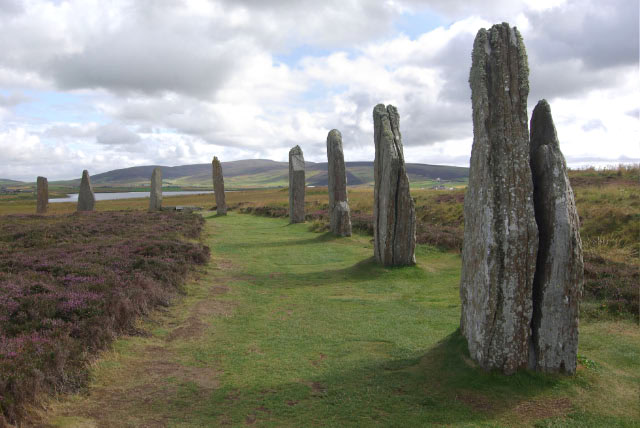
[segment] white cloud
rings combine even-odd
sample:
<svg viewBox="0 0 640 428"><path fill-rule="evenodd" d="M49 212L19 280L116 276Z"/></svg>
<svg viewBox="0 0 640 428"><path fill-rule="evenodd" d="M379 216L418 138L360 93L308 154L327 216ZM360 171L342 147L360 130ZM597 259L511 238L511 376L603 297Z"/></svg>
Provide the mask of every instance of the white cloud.
<svg viewBox="0 0 640 428"><path fill-rule="evenodd" d="M102 172L112 168L146 164L178 164L208 162L214 153L226 160L257 157L286 160L289 147L300 143L308 160L324 162L326 133L335 127L342 132L347 160L373 160L372 109L378 103L394 103L400 111L407 161L467 165L472 139L470 93L468 81L471 48L478 29L504 20L519 24L529 54L531 74L530 107L543 97L551 103L563 150L570 163L596 158L638 157L638 141L638 9L637 0L618 0L605 4L589 0L491 1L475 4L461 1L425 0L370 2L356 0L298 1L218 0L132 1L71 0L64 2L0 0L0 135L26 143L24 153L7 158L11 167L0 172L8 177L31 176L44 169L60 179L63 172L76 176L84 167ZM439 15L450 26L428 27L416 38L394 28L396 18L426 12ZM39 161L42 155L60 160L54 168ZM71 110L59 93L73 94L75 104Z"/></svg>

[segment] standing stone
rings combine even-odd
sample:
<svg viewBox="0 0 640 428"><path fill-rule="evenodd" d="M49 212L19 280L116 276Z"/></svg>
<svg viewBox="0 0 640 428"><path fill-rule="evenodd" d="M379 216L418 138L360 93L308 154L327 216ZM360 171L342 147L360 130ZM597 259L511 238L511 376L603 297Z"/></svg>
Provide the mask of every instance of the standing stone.
<svg viewBox="0 0 640 428"><path fill-rule="evenodd" d="M151 180L150 201L149 210L150 212L162 210L162 173L160 167L155 167L152 173Z"/></svg>
<svg viewBox="0 0 640 428"><path fill-rule="evenodd" d="M77 211L93 211L95 203L95 198L90 181L90 178L87 170L84 169L80 185L77 207Z"/></svg>
<svg viewBox="0 0 640 428"><path fill-rule="evenodd" d="M305 221L305 211L304 207L305 199L305 164L302 149L297 145L289 151L289 214L291 223L300 223Z"/></svg>
<svg viewBox="0 0 640 428"><path fill-rule="evenodd" d="M533 351L530 357L530 368L548 372L558 372L575 373L577 360L579 304L583 285L583 267L582 246L579 231L579 219L572 190L567 173L565 160L561 152L549 104L544 100L540 100L534 110L531 121L530 162L534 186L533 190L535 214L539 232L539 248L533 286L533 308L532 333Z"/></svg>
<svg viewBox="0 0 640 428"><path fill-rule="evenodd" d="M37 208L36 212L39 214L43 214L47 212L48 208L48 181L46 177L37 176Z"/></svg>
<svg viewBox="0 0 640 428"><path fill-rule="evenodd" d="M335 234L341 236L351 236L352 230L348 201L346 172L342 144L342 138L341 133L335 129L329 132L327 139L328 177L329 208L330 218L330 230Z"/></svg>
<svg viewBox="0 0 640 428"><path fill-rule="evenodd" d="M217 215L227 215L227 207L225 197L224 182L223 173L220 161L214 156L212 163L212 168L213 184L216 202L217 210Z"/></svg>
<svg viewBox="0 0 640 428"><path fill-rule="evenodd" d="M378 104L373 111L375 152L374 169L375 186L374 191L374 253L377 261L385 266L399 266L415 264L416 224L414 202L410 195L408 178L405 166L401 136L399 129L399 115L396 107L390 105L386 107L382 104Z"/></svg>
<svg viewBox="0 0 640 428"><path fill-rule="evenodd" d="M465 224L460 291L462 307L461 330L467 341L471 357L486 369L498 369L508 375L528 365L532 311L532 288L538 244L538 235L532 199L533 188L529 158L529 142L527 109L528 83L528 64L524 45L518 30L504 23L478 32L474 42L470 80L472 96L474 138L471 157L468 186L464 204Z"/></svg>

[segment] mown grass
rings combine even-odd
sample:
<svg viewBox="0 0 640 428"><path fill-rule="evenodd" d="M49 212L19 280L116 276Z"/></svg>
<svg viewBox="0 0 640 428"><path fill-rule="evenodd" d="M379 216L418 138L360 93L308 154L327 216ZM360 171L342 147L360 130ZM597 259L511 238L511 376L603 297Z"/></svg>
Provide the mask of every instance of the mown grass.
<svg viewBox="0 0 640 428"><path fill-rule="evenodd" d="M640 377L640 332L630 321L581 323L580 366L575 377L547 375L525 371L512 376L483 372L469 360L464 340L457 331L460 311L458 292L460 255L420 244L417 249L417 266L389 269L374 264L370 236L359 234L347 239L309 231L309 224L288 225L287 220L231 213L227 218L206 214L213 261L208 273L188 285L186 298L166 313L160 313L141 325L151 336L123 338L96 364L88 394L52 404L43 419L54 426L238 426L291 427L308 426L348 427L397 426L635 426L640 416L636 402Z"/></svg>

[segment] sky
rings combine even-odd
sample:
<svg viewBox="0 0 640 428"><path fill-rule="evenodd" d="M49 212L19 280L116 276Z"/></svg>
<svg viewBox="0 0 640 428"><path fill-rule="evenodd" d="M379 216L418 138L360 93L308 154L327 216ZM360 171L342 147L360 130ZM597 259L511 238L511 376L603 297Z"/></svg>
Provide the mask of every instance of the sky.
<svg viewBox="0 0 640 428"><path fill-rule="evenodd" d="M210 162L214 155L225 161L260 158L287 161L289 148L300 144L307 161L326 162L326 136L334 128L342 131L345 161L371 161L374 157L372 109L378 102L398 106L406 162L468 166L472 142L472 115L468 80L473 40L478 30L506 21L520 30L528 53L530 72L529 115L542 97L550 103L561 146L569 167L600 166L640 162L639 1L635 0L485 0L481 2L450 0L165 0L0 0L0 177L33 182L38 174L53 180L79 177L85 168L92 174L138 165L179 165Z"/></svg>

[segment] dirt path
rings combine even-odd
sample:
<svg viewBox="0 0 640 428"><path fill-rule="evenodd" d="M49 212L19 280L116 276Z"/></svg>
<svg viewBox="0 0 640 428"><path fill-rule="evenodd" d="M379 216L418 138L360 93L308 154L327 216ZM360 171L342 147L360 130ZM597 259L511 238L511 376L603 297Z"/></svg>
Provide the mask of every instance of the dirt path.
<svg viewBox="0 0 640 428"><path fill-rule="evenodd" d="M237 275L233 273L232 264L227 260L217 258L214 253L210 264L199 272L187 287L187 295L177 299L177 304L167 309L156 311L147 319L140 322L141 336L119 338L114 344L113 349L104 353L92 366L92 381L87 390L75 395L62 397L61 401L53 401L48 404L46 412L40 412L40 427L159 427L176 426L171 422L179 418L182 411L187 412L190 405L189 397L195 393L202 395L209 394L220 386L219 376L222 371L216 365L188 355L193 343L214 335L216 327L215 319L228 317L233 314L235 303L232 299L225 298ZM209 233L215 233L215 226L209 224Z"/></svg>

